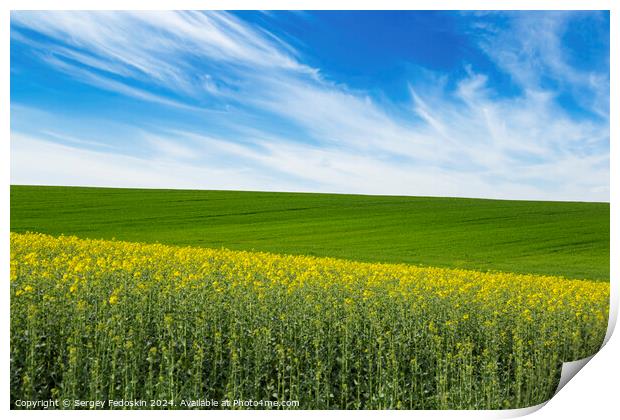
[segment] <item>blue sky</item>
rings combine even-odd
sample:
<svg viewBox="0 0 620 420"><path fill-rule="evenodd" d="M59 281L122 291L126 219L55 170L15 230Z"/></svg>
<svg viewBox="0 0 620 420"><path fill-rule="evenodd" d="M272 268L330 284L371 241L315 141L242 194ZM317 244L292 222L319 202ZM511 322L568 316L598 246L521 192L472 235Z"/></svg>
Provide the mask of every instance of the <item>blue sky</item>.
<svg viewBox="0 0 620 420"><path fill-rule="evenodd" d="M559 200L609 201L609 14L605 12L236 12L11 12L11 183L19 184L74 185L327 192Z"/></svg>

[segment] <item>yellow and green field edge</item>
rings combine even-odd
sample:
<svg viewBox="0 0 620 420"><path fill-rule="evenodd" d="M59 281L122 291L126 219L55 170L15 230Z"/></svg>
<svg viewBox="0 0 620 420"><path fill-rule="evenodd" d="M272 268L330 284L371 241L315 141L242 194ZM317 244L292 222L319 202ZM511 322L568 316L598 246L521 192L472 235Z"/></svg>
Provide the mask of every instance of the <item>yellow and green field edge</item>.
<svg viewBox="0 0 620 420"><path fill-rule="evenodd" d="M401 264L374 264L327 258L201 248L11 233L11 405L18 400L166 400L174 403L166 408L185 408L182 403L200 398L238 400L299 401L299 408L499 409L531 406L549 399L557 386L561 362L588 357L600 348L607 328L610 283L543 276L424 267Z"/></svg>

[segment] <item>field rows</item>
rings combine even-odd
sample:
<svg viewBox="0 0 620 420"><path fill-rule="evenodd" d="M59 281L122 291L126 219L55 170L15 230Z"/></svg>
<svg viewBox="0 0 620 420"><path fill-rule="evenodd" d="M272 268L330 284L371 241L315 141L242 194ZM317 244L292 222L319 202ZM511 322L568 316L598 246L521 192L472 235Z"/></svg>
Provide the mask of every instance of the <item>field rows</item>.
<svg viewBox="0 0 620 420"><path fill-rule="evenodd" d="M11 231L23 233L33 231L54 235L73 235L84 238L118 240L266 252L340 258L366 262L403 263L436 267L469 269L482 271L491 270L528 274L554 275L609 281L609 228L610 212L609 203L550 202L451 198L267 192L168 190L26 186L11 185Z"/></svg>

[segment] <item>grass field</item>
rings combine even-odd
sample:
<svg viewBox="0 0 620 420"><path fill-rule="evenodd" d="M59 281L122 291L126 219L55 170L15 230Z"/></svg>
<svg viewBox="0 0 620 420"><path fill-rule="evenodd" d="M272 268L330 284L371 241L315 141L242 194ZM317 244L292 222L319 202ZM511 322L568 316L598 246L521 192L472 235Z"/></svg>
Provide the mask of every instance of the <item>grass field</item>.
<svg viewBox="0 0 620 420"><path fill-rule="evenodd" d="M198 246L334 257L363 261L419 264L423 265L565 276L570 278L609 279L609 224L610 208L608 203L546 202L388 196L213 191L125 189L60 187L11 186L11 232L33 231L55 235L68 234L84 237Z"/></svg>

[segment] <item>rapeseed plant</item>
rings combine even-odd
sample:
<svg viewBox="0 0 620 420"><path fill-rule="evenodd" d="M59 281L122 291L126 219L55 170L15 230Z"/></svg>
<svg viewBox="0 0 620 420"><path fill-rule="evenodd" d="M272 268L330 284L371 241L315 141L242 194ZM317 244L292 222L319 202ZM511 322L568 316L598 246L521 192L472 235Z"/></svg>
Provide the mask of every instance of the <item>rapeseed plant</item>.
<svg viewBox="0 0 620 420"><path fill-rule="evenodd" d="M555 277L357 262L326 258L82 239L74 237L11 233L11 401L56 399L155 399L176 401L201 398L215 399L298 400L300 408L381 409L492 409L524 407L540 403L552 396L558 382L560 363L589 356L600 348L608 325L609 283Z"/></svg>

